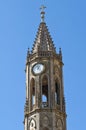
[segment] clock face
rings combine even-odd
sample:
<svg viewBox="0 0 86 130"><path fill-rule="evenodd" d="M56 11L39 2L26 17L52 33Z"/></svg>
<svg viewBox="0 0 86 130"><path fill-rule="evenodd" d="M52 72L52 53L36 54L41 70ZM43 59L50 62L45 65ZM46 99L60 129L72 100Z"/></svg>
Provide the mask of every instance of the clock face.
<svg viewBox="0 0 86 130"><path fill-rule="evenodd" d="M44 70L44 65L40 63L36 64L35 64L32 69L33 73L35 74L39 74L43 72Z"/></svg>

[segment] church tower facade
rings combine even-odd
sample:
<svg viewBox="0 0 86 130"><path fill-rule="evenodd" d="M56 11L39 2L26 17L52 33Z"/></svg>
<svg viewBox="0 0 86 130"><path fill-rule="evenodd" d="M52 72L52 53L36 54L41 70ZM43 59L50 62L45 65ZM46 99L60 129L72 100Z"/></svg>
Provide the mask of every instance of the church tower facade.
<svg viewBox="0 0 86 130"><path fill-rule="evenodd" d="M45 8L43 7L42 6L41 17L42 20L39 26L38 30L33 47L31 53L28 48L26 67L26 100L24 112L24 130L66 130L66 117L65 104L64 91L63 76L63 72L62 67L63 69L62 54L61 49L59 49L59 53L56 53L56 48L55 48L51 37L45 22L44 21L44 15L45 13L43 9Z"/></svg>

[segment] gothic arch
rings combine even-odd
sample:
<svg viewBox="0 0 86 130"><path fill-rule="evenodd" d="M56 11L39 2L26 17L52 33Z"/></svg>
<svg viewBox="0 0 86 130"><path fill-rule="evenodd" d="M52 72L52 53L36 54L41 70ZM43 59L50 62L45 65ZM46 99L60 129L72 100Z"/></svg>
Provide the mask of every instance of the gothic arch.
<svg viewBox="0 0 86 130"><path fill-rule="evenodd" d="M36 79L32 78L30 84L30 91L31 103L31 108L33 108L35 104L35 80Z"/></svg>
<svg viewBox="0 0 86 130"><path fill-rule="evenodd" d="M58 79L59 78L55 78L55 100L56 104L60 105L60 83Z"/></svg>
<svg viewBox="0 0 86 130"><path fill-rule="evenodd" d="M57 79L60 84L60 77L57 72L54 76L54 80L56 81Z"/></svg>
<svg viewBox="0 0 86 130"><path fill-rule="evenodd" d="M63 128L63 124L61 119L58 119L57 124L57 126L58 130L62 130Z"/></svg>
<svg viewBox="0 0 86 130"><path fill-rule="evenodd" d="M35 130L36 128L36 121L32 118L29 123L29 129L31 130Z"/></svg>
<svg viewBox="0 0 86 130"><path fill-rule="evenodd" d="M42 85L42 107L47 107L48 105L48 76L47 75L43 75L42 77L42 81L40 82L42 82L41 87Z"/></svg>

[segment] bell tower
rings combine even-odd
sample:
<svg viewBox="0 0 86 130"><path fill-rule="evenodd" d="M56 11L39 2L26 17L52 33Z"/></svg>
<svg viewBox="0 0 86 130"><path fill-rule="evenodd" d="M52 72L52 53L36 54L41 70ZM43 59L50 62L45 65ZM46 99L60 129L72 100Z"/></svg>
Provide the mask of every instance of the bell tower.
<svg viewBox="0 0 86 130"><path fill-rule="evenodd" d="M66 130L66 117L65 104L64 91L63 76L63 72L62 67L63 69L62 52L60 47L59 52L58 54L56 51L56 49L53 42L45 22L44 19L45 12L44 11L45 7L43 5L41 8L41 22L39 26L37 34L31 52L30 52L29 48L28 50L26 64L26 100L24 112L24 130Z"/></svg>

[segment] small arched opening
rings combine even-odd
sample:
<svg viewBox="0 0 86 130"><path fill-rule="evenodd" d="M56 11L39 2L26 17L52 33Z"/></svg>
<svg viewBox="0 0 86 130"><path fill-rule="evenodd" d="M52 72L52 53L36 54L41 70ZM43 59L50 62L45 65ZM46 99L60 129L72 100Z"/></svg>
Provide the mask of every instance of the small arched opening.
<svg viewBox="0 0 86 130"><path fill-rule="evenodd" d="M47 107L48 105L48 80L47 76L44 76L42 80L42 107Z"/></svg>
<svg viewBox="0 0 86 130"><path fill-rule="evenodd" d="M33 108L35 104L35 81L32 77L31 82L31 107L33 110Z"/></svg>
<svg viewBox="0 0 86 130"><path fill-rule="evenodd" d="M60 105L60 85L57 79L55 82L55 100L56 104Z"/></svg>

